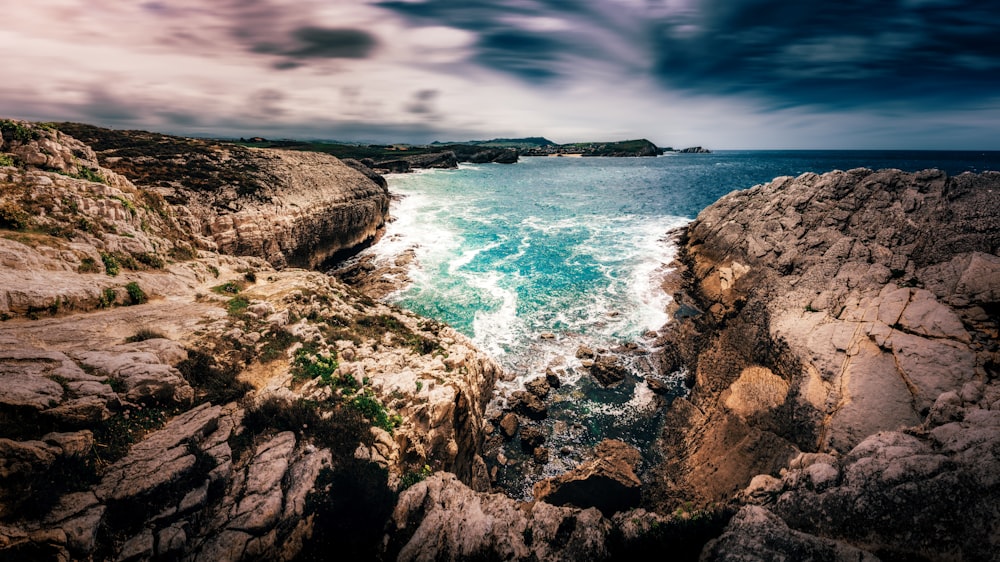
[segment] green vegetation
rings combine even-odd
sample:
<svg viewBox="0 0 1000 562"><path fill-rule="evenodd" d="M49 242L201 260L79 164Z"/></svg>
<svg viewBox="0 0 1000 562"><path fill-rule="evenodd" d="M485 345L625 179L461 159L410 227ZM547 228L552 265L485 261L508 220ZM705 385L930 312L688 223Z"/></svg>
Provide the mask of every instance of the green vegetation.
<svg viewBox="0 0 1000 562"><path fill-rule="evenodd" d="M356 409L367 419L374 425L390 433L402 423L402 417L396 414L390 416L385 408L371 392L367 390L355 396L350 402L350 406Z"/></svg>
<svg viewBox="0 0 1000 562"><path fill-rule="evenodd" d="M240 296L236 296L226 302L226 308L228 315L238 317L242 316L245 312L249 305L249 301L246 297Z"/></svg>
<svg viewBox="0 0 1000 562"><path fill-rule="evenodd" d="M212 291L218 294L225 295L238 295L246 286L243 281L228 281L220 285L211 288Z"/></svg>
<svg viewBox="0 0 1000 562"><path fill-rule="evenodd" d="M433 474L433 471L429 465L425 464L419 471L408 472L402 476L399 487L399 491L401 492L424 480Z"/></svg>
<svg viewBox="0 0 1000 562"><path fill-rule="evenodd" d="M64 174L71 177L97 183L107 184L107 180L98 172L87 167L79 166L78 168L78 172L74 174ZM134 215L135 210L134 207L131 209ZM116 196L116 199L123 200L122 198Z"/></svg>
<svg viewBox="0 0 1000 562"><path fill-rule="evenodd" d="M13 156L9 154L0 154L0 167L16 166L16 162Z"/></svg>
<svg viewBox="0 0 1000 562"><path fill-rule="evenodd" d="M437 341L414 332L395 317L390 315L364 315L349 319L337 316L327 319L325 331L328 341L345 340L360 344L366 339L374 339L380 342L387 333L391 333L393 339L412 350L416 354L425 355L443 351Z"/></svg>
<svg viewBox="0 0 1000 562"><path fill-rule="evenodd" d="M91 257L87 256L82 258L79 266L78 267L78 273L99 273L101 270L97 264L95 259Z"/></svg>
<svg viewBox="0 0 1000 562"><path fill-rule="evenodd" d="M21 205L8 201L0 203L0 228L22 231L27 230L32 224L32 217Z"/></svg>
<svg viewBox="0 0 1000 562"><path fill-rule="evenodd" d="M147 303L148 297L138 284L138 283L134 281L126 284L125 288L129 297L130 304L134 305Z"/></svg>
<svg viewBox="0 0 1000 562"><path fill-rule="evenodd" d="M0 129L5 139L8 138L24 143L40 139L42 135L37 130L27 127L21 124L8 119L4 119L0 121Z"/></svg>
<svg viewBox="0 0 1000 562"><path fill-rule="evenodd" d="M109 287L104 289L101 293L99 301L99 308L109 308L115 304L117 299L117 295L114 289Z"/></svg>
<svg viewBox="0 0 1000 562"><path fill-rule="evenodd" d="M105 269L105 273L110 276L117 276L120 271L120 264L117 258L113 255L108 253L102 252L101 257Z"/></svg>
<svg viewBox="0 0 1000 562"><path fill-rule="evenodd" d="M162 269L166 264L164 260L155 254L146 252L134 256L138 262L152 269Z"/></svg>

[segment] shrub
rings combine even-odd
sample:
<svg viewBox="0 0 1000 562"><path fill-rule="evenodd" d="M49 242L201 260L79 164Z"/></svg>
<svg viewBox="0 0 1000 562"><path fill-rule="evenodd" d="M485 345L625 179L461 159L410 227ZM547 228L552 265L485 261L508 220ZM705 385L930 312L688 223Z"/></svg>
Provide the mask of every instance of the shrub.
<svg viewBox="0 0 1000 562"><path fill-rule="evenodd" d="M95 259L89 256L81 259L81 262L78 268L78 273L99 273L100 269L97 264Z"/></svg>
<svg viewBox="0 0 1000 562"><path fill-rule="evenodd" d="M6 139L8 137L14 140L24 143L41 138L41 134L37 131L8 119L0 120L0 131Z"/></svg>
<svg viewBox="0 0 1000 562"><path fill-rule="evenodd" d="M399 487L399 491L401 492L414 485L424 480L434 473L429 465L425 464L419 471L414 471L408 472L402 476Z"/></svg>
<svg viewBox="0 0 1000 562"><path fill-rule="evenodd" d="M106 184L106 179L98 172L86 167L80 166L77 173L73 174L68 174L72 177L96 183ZM130 210L134 216L135 211L134 206ZM130 203L127 203L126 208L132 207Z"/></svg>
<svg viewBox="0 0 1000 562"><path fill-rule="evenodd" d="M137 282L130 282L125 287L130 300L130 304L135 305L147 302L148 298Z"/></svg>
<svg viewBox="0 0 1000 562"><path fill-rule="evenodd" d="M151 253L142 253L135 256L136 259L141 263L153 269L162 269L165 265L164 260L155 254Z"/></svg>
<svg viewBox="0 0 1000 562"><path fill-rule="evenodd" d="M359 443L371 446L374 440L367 423L356 409L346 407L342 404L327 404L325 409L321 403L300 398L294 401L272 396L255 406L248 409L243 420L244 427L253 435L260 435L270 431L293 431L300 435L310 437L317 445L331 449L334 459L351 458Z"/></svg>
<svg viewBox="0 0 1000 562"><path fill-rule="evenodd" d="M280 329L271 332L265 336L259 359L263 363L269 362L280 358L289 347L299 339L286 330Z"/></svg>
<svg viewBox="0 0 1000 562"><path fill-rule="evenodd" d="M102 252L101 254L101 258L105 268L105 273L110 276L116 276L120 271L120 264L117 258L113 255L108 253Z"/></svg>
<svg viewBox="0 0 1000 562"><path fill-rule="evenodd" d="M388 432L392 433L395 427L399 426L402 420L398 415L389 416L385 408L372 393L367 391L354 397L349 405L357 410L375 426L379 427Z"/></svg>
<svg viewBox="0 0 1000 562"><path fill-rule="evenodd" d="M338 366L335 354L328 354L316 353L310 346L299 349L296 354L292 369L293 379L298 380L320 379L323 384L330 385L334 383L333 374ZM338 377L338 383L342 382L347 383L339 386L345 386L354 390L357 390L357 383L351 375L345 377Z"/></svg>
<svg viewBox="0 0 1000 562"><path fill-rule="evenodd" d="M109 287L104 289L101 293L99 300L99 304L100 308L109 308L115 304L117 299L117 295L114 289Z"/></svg>
<svg viewBox="0 0 1000 562"><path fill-rule="evenodd" d="M0 154L0 167L12 166L16 166L16 162L12 155L8 154Z"/></svg>
<svg viewBox="0 0 1000 562"><path fill-rule="evenodd" d="M31 215L18 204L9 201L0 204L0 228L5 228L13 230L25 230L31 226L32 222Z"/></svg>
<svg viewBox="0 0 1000 562"><path fill-rule="evenodd" d="M160 332L147 328L142 328L133 335L126 338L126 343L132 343L145 341L151 339L164 339L167 337Z"/></svg>

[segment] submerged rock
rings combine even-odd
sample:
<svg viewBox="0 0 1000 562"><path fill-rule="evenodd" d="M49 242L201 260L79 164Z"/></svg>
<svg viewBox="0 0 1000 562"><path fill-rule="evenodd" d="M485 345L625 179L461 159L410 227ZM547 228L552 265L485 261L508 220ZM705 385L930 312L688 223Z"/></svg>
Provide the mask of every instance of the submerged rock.
<svg viewBox="0 0 1000 562"><path fill-rule="evenodd" d="M610 386L619 383L624 380L628 373L628 369L622 360L620 356L613 354L600 354L593 360L593 364L589 366L590 371L594 378L603 386Z"/></svg>

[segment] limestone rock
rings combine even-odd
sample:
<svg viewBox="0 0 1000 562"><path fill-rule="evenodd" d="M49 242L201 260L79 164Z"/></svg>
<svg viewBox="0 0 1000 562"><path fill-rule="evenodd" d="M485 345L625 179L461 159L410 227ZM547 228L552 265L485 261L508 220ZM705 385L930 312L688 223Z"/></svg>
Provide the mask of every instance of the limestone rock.
<svg viewBox="0 0 1000 562"><path fill-rule="evenodd" d="M509 401L509 406L512 410L529 418L535 420L540 420L547 417L547 407L542 400L533 394L523 391L516 391L511 394Z"/></svg>
<svg viewBox="0 0 1000 562"><path fill-rule="evenodd" d="M541 561L578 560L604 560L609 554L607 542L611 527L610 522L595 509L582 510L568 507L557 507L541 502L523 505L503 495L474 492L448 473L438 473L412 487L402 494L393 514L386 543L386 558L403 561L424 560L466 560L472 558L512 560L532 559Z"/></svg>
<svg viewBox="0 0 1000 562"><path fill-rule="evenodd" d="M701 560L710 561L741 561L804 560L877 562L879 558L868 552L844 543L818 537L791 529L778 517L764 508L757 506L744 506L729 523L723 535L707 544L703 550Z"/></svg>
<svg viewBox="0 0 1000 562"><path fill-rule="evenodd" d="M595 449L596 458L563 475L536 483L533 490L534 499L558 505L573 505L579 507L595 507L608 516L638 504L641 485L636 473L641 456L636 449L620 441L604 440Z"/></svg>
<svg viewBox="0 0 1000 562"><path fill-rule="evenodd" d="M541 399L545 399L551 389L545 377L538 377L525 383L525 388L527 391Z"/></svg>

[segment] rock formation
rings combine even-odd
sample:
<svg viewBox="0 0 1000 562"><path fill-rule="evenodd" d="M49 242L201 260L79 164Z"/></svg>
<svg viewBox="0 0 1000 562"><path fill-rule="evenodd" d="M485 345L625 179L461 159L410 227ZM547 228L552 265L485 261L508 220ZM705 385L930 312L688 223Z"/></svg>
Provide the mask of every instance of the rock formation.
<svg viewBox="0 0 1000 562"><path fill-rule="evenodd" d="M188 231L205 237L213 243L206 248L229 254L261 256L277 268L288 266L314 268L339 253L352 251L373 240L387 217L389 198L384 182L358 162L349 165L323 153L251 148L142 132L113 131L79 124L58 124L59 128L77 136L94 147L101 165L129 177L137 187L161 196L177 207L182 226Z"/></svg>
<svg viewBox="0 0 1000 562"><path fill-rule="evenodd" d="M982 476L1000 459L1000 434L995 425L1000 392L996 309L1000 292L1000 208L994 193L1000 185L1000 173L950 177L936 170L920 172L854 170L779 178L768 184L728 195L708 208L680 234L686 290L676 301L697 312L670 325L664 353L683 362L695 378L690 397L676 400L669 411L662 439L667 459L659 469L650 496L665 509L688 500L700 505L727 501L744 492L769 506L742 511L709 554L732 560L756 548L756 559L768 559L768 549L833 558L854 557L855 547L892 558L916 556L977 559L1000 545L996 514L988 511L1000 498L997 479ZM959 530L965 514L978 522Z"/></svg>
<svg viewBox="0 0 1000 562"><path fill-rule="evenodd" d="M91 167L45 172L18 158L14 165L0 168L2 223L0 285L0 473L0 557L7 559L292 559L325 540L335 540L356 558L372 554L401 482L422 471L450 471L475 488L489 486L480 451L484 409L500 368L452 329L378 303L321 273L291 268L279 271L260 258L227 256L207 249L220 245L210 238L186 233L194 215L90 159ZM338 164L331 166L332 186L300 182L295 190L277 185L274 193L297 193L306 200L311 185L317 201L337 188L344 206L366 207L369 193L384 193L380 186ZM6 139L2 148L23 156L48 139L66 148L50 152L88 154L76 140L49 128L18 122L30 140ZM271 176L324 173L309 154L270 154ZM336 503L359 495L365 500L364 509ZM302 221L329 208L303 206ZM330 522L346 515L361 528ZM364 182L375 188L351 191L350 186ZM309 247L308 237L289 239Z"/></svg>

